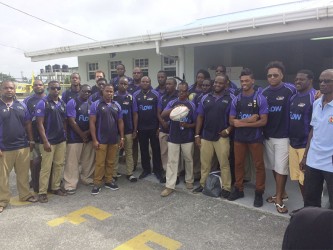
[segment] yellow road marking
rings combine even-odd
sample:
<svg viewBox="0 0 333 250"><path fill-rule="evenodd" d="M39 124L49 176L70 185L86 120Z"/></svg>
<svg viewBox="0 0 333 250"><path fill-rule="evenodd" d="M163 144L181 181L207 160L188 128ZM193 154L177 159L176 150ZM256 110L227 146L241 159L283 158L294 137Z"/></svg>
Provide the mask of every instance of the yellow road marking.
<svg viewBox="0 0 333 250"><path fill-rule="evenodd" d="M180 248L182 244L179 242L167 237L157 233L151 230L148 230L144 232L135 237L119 246L114 249L115 250L152 250L152 248L147 246L146 243L151 242L153 242L169 250L176 250Z"/></svg>
<svg viewBox="0 0 333 250"><path fill-rule="evenodd" d="M83 208L75 211L65 216L57 218L47 222L48 226L54 227L58 226L66 222L76 225L80 224L86 221L86 219L81 215L89 215L99 220L104 220L110 217L112 215L111 214L92 206L87 206Z"/></svg>
<svg viewBox="0 0 333 250"><path fill-rule="evenodd" d="M31 202L21 201L19 200L19 196L14 196L16 197L11 197L10 200L10 204L16 206L20 206L32 204Z"/></svg>

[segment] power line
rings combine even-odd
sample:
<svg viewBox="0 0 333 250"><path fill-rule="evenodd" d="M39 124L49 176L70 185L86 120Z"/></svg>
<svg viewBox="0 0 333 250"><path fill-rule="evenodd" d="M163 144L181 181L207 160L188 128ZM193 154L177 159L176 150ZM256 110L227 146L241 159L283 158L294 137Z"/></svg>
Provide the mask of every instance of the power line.
<svg viewBox="0 0 333 250"><path fill-rule="evenodd" d="M0 42L0 46L6 47L14 49L19 50L23 52L27 52L26 51L20 48L8 45L1 43Z"/></svg>
<svg viewBox="0 0 333 250"><path fill-rule="evenodd" d="M46 20L40 18L28 13L11 6L6 4L2 2L0 2L0 4L24 14L36 19L43 22L56 27L62 29L66 31L74 34L91 40L96 42L99 40L96 40L87 36L81 34L76 32L60 26L52 23Z"/></svg>

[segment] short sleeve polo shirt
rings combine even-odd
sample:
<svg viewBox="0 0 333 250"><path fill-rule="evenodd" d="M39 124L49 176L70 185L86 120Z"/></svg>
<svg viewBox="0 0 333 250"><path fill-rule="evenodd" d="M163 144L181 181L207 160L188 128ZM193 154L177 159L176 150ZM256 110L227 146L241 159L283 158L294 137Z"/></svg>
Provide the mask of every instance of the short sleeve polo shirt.
<svg viewBox="0 0 333 250"><path fill-rule="evenodd" d="M118 120L123 118L121 107L117 102L113 101L111 103L107 103L102 99L92 103L90 110L90 116L96 116L96 135L97 139L100 144L116 144L118 141L118 136L119 132L118 127Z"/></svg>
<svg viewBox="0 0 333 250"><path fill-rule="evenodd" d="M132 95L127 92L125 93L127 94L122 95L117 92L116 92L113 98L121 107L123 117L124 125L124 134L129 134L133 133L133 99Z"/></svg>
<svg viewBox="0 0 333 250"><path fill-rule="evenodd" d="M30 116L26 105L22 102L15 100L9 108L3 101L0 101L0 147L1 151L10 151L28 147L28 141L26 132L25 127L26 122L30 120Z"/></svg>

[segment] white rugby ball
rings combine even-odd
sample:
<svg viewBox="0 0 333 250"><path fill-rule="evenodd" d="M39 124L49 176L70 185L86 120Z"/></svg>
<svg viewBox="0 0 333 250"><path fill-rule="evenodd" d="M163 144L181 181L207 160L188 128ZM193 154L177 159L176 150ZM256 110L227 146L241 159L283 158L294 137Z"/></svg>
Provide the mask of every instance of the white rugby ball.
<svg viewBox="0 0 333 250"><path fill-rule="evenodd" d="M179 121L183 118L184 118L188 115L189 111L189 109L185 106L177 106L179 107L175 107L171 112L170 115L170 119L174 121Z"/></svg>

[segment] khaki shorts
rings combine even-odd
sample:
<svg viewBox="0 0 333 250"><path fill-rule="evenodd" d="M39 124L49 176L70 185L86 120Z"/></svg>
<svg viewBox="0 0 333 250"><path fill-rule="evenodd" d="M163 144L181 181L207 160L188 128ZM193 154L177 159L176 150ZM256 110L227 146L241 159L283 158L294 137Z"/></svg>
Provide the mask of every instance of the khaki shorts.
<svg viewBox="0 0 333 250"><path fill-rule="evenodd" d="M269 140L264 140L264 156L265 168L273 170L277 173L281 175L288 175L289 173L289 161L288 163L289 157L289 151L288 153L289 145L289 138L269 138Z"/></svg>
<svg viewBox="0 0 333 250"><path fill-rule="evenodd" d="M290 179L293 180L297 180L302 185L304 185L304 173L300 170L299 165L300 162L302 161L305 150L305 148L296 149L290 146L289 149L289 161L290 175Z"/></svg>

